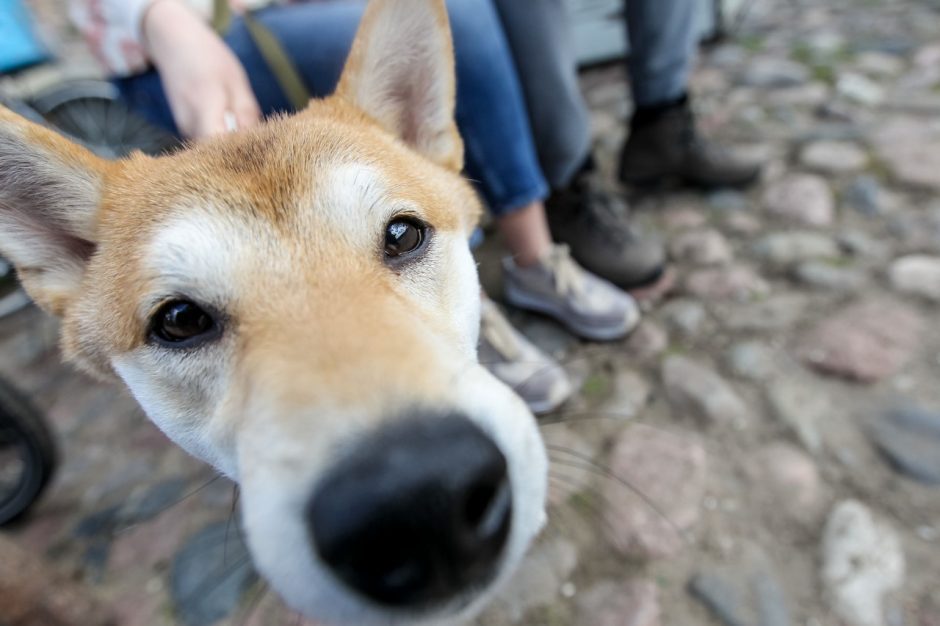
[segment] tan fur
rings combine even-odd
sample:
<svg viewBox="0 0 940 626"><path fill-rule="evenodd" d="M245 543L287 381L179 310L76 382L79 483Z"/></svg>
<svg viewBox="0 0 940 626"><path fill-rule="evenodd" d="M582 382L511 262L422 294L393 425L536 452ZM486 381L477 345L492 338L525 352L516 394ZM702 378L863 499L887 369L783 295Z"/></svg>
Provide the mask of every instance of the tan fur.
<svg viewBox="0 0 940 626"><path fill-rule="evenodd" d="M160 159L139 154L111 163L0 108L0 251L16 264L26 287L39 304L63 319L62 340L65 356L96 375L123 378L153 420L180 445L242 483L246 532L258 567L294 607L306 613L360 625L423 623L364 606L330 577L312 549L299 506L339 452L377 425L428 408L441 413L460 413L479 425L505 454L514 495L512 536L505 551L500 580L515 566L543 521L546 459L533 418L519 398L482 368L474 356L479 317L479 285L466 241L477 223L482 207L472 187L459 175L463 149L455 126L452 47L443 0L374 0L369 6L337 94L291 117L278 117L248 131L214 138ZM181 297L214 309L223 330L217 340L189 351L169 349L150 338L151 318L163 303ZM405 268L388 264L383 251L386 224L405 215L430 226L430 238L424 255ZM405 54L420 79L386 98L390 84L410 84L399 58L389 69L391 81L374 55L384 51ZM475 588L438 612L453 617L482 596ZM411 34L420 27L429 41L410 57Z"/></svg>

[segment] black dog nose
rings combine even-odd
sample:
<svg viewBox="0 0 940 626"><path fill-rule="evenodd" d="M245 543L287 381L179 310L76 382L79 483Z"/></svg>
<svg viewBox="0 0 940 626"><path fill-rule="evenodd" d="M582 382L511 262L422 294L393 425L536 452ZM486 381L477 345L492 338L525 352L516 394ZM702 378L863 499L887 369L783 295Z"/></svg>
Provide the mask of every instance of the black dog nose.
<svg viewBox="0 0 940 626"><path fill-rule="evenodd" d="M512 499L505 457L490 438L464 416L425 416L397 422L378 430L329 471L316 490L307 510L310 532L319 555L345 584L374 602L387 606L416 608L432 605L489 580L494 574L511 526Z"/></svg>

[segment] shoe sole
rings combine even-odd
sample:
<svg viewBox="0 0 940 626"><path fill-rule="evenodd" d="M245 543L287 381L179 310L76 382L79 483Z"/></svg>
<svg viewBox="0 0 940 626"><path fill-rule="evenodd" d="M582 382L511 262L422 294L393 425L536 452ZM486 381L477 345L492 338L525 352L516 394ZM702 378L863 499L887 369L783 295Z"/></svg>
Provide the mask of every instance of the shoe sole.
<svg viewBox="0 0 940 626"><path fill-rule="evenodd" d="M542 314L552 318L560 323L576 335L584 339L603 342L614 341L624 338L638 325L640 318L639 313L625 319L623 323L616 326L601 327L585 325L567 318L563 309L553 302L534 297L515 288L511 284L506 286L505 293L506 300L512 305L522 309Z"/></svg>
<svg viewBox="0 0 940 626"><path fill-rule="evenodd" d="M559 399L530 402L526 402L529 409L535 416L540 417L552 413L565 404L573 395L575 390L570 386L565 395Z"/></svg>
<svg viewBox="0 0 940 626"><path fill-rule="evenodd" d="M622 184L631 186L643 191L658 191L678 189L697 189L707 191L723 189L742 189L755 183L761 175L759 171L749 177L734 181L727 181L722 183L708 182L687 178L677 174L668 174L632 179L619 176L619 180Z"/></svg>

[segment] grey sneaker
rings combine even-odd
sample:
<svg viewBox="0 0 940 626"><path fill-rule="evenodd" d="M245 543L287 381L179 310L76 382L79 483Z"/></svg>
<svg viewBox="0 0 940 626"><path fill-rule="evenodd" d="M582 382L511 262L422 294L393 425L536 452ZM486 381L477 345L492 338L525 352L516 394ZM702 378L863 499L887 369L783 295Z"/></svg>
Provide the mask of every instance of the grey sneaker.
<svg viewBox="0 0 940 626"><path fill-rule="evenodd" d="M506 300L515 306L547 315L554 318L582 338L599 341L608 341L622 338L635 328L640 318L638 306L631 296L605 280L590 273L581 267L571 258L568 247L564 245L556 245L545 259L531 267L521 268L510 258L504 259L505 285Z"/></svg>
<svg viewBox="0 0 940 626"><path fill-rule="evenodd" d="M573 385L562 367L534 345L510 324L496 305L487 298L483 298L479 352L480 362L495 376L514 390L527 404L532 412L538 415L553 411L563 404L573 393Z"/></svg>

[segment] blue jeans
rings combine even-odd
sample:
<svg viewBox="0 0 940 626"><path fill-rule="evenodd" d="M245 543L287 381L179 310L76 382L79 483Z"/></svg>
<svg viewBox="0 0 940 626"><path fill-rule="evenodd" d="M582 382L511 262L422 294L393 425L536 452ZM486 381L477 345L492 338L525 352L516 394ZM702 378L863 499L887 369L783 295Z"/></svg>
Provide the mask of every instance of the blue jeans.
<svg viewBox="0 0 940 626"><path fill-rule="evenodd" d="M477 183L492 212L499 216L546 197L549 188L542 174L531 136L530 124L513 60L492 0L448 0L456 57L457 83L457 121L465 143L467 175ZM365 4L359 0L304 3L268 8L257 13L257 18L276 35L295 64L311 93L321 97L331 93L336 86ZM249 34L242 20L236 19L224 39L245 67L253 90L265 115L290 110L288 102ZM123 96L133 108L155 123L177 132L158 74L149 73L116 81Z"/></svg>

